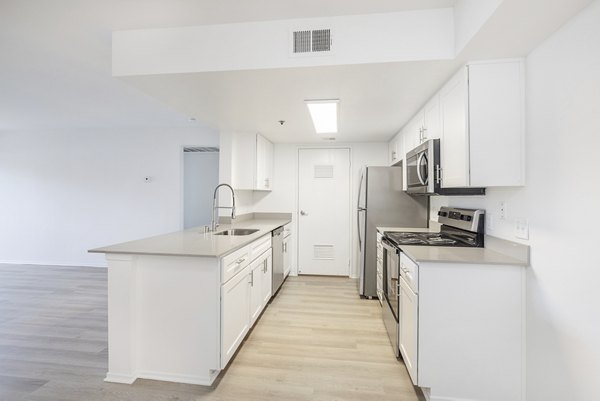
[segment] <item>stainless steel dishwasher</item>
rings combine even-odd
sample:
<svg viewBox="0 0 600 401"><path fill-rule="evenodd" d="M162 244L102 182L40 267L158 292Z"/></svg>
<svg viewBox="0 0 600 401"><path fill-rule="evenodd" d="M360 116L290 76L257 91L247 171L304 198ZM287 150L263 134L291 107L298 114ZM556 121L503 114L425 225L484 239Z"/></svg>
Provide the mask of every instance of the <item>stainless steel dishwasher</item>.
<svg viewBox="0 0 600 401"><path fill-rule="evenodd" d="M274 296L276 292L280 287L284 280L283 246L283 227L280 227L272 231L272 295Z"/></svg>

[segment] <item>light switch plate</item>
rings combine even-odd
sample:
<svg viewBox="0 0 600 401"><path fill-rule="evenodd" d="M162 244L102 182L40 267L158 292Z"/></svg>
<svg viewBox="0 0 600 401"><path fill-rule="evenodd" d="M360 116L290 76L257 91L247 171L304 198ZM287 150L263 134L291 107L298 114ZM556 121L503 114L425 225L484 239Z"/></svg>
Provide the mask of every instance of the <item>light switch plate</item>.
<svg viewBox="0 0 600 401"><path fill-rule="evenodd" d="M516 219L515 222L515 237L522 239L528 240L529 238L529 227L528 220L526 219Z"/></svg>

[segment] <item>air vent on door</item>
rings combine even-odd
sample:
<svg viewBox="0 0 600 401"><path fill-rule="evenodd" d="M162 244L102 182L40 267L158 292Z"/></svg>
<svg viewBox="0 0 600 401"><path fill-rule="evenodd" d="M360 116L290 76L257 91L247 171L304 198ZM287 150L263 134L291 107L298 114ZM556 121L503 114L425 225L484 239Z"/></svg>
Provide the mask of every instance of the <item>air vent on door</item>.
<svg viewBox="0 0 600 401"><path fill-rule="evenodd" d="M332 50L332 36L331 29L317 29L313 30L296 30L292 32L292 55L308 55L312 53L330 53Z"/></svg>
<svg viewBox="0 0 600 401"><path fill-rule="evenodd" d="M189 153L193 152L196 153L212 153L219 152L219 148L217 147L184 147L184 152Z"/></svg>
<svg viewBox="0 0 600 401"><path fill-rule="evenodd" d="M313 248L314 256L313 254L313 259L318 260L334 260L334 246L332 245L314 245Z"/></svg>
<svg viewBox="0 0 600 401"><path fill-rule="evenodd" d="M314 168L314 178L333 178L334 176L334 170L333 165L315 165Z"/></svg>

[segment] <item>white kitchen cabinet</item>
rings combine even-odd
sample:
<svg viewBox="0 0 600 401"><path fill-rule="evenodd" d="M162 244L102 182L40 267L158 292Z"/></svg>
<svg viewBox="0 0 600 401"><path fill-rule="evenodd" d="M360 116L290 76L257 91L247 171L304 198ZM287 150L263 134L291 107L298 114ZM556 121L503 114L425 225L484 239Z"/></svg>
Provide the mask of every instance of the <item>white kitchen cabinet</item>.
<svg viewBox="0 0 600 401"><path fill-rule="evenodd" d="M272 186L273 168L273 144L260 135L257 135L256 156L256 167L255 190L271 190Z"/></svg>
<svg viewBox="0 0 600 401"><path fill-rule="evenodd" d="M418 297L409 286L403 277L400 277L400 295L399 314L400 318L399 327L399 337L398 342L401 355L413 383L418 383L417 369L418 357Z"/></svg>
<svg viewBox="0 0 600 401"><path fill-rule="evenodd" d="M250 322L251 326L254 324L267 304L271 297L272 291L272 262L271 249L265 252L253 262L250 268L251 272L250 279Z"/></svg>
<svg viewBox="0 0 600 401"><path fill-rule="evenodd" d="M231 182L234 189L239 190L255 190L268 191L272 190L273 182L273 144L259 134L234 133L231 139Z"/></svg>
<svg viewBox="0 0 600 401"><path fill-rule="evenodd" d="M291 223L287 223L283 228L283 265L284 277L286 277L290 274L292 263L292 234L291 236L292 230Z"/></svg>
<svg viewBox="0 0 600 401"><path fill-rule="evenodd" d="M440 91L442 187L476 187L519 186L524 185L524 68L522 60L500 60L495 61L471 63L460 70Z"/></svg>
<svg viewBox="0 0 600 401"><path fill-rule="evenodd" d="M287 236L289 237L284 237L283 242L283 261L284 273L284 277L288 276L291 270L291 252L290 248L291 240L291 236Z"/></svg>
<svg viewBox="0 0 600 401"><path fill-rule="evenodd" d="M402 133L400 132L388 143L388 150L389 154L388 157L389 165L391 166L395 165L404 159L404 147Z"/></svg>
<svg viewBox="0 0 600 401"><path fill-rule="evenodd" d="M423 110L423 129L421 139L421 143L431 139L437 139L441 138L441 118L440 97L439 93L434 95L425 106Z"/></svg>
<svg viewBox="0 0 600 401"><path fill-rule="evenodd" d="M402 357L414 385L424 388L430 400L456 400L461 399L503 401L523 401L525 302L524 292L525 278L525 268L519 265L505 265L415 262L402 253L400 263L400 291L398 343Z"/></svg>
<svg viewBox="0 0 600 401"><path fill-rule="evenodd" d="M222 286L221 303L221 323L222 331L221 335L222 339L221 350L221 367L224 368L227 364L248 332L250 327L250 320L249 316L250 312L249 300L250 296L250 266L248 266L233 278Z"/></svg>
<svg viewBox="0 0 600 401"><path fill-rule="evenodd" d="M272 251L266 252L262 261L262 267L260 268L260 272L262 276L261 280L262 294L262 310L266 307L271 298L272 294Z"/></svg>
<svg viewBox="0 0 600 401"><path fill-rule="evenodd" d="M248 332L268 303L271 297L272 267L271 234L269 234L222 258L221 265L223 281L227 280L221 287L221 369L225 367L241 343ZM236 269L232 277L231 264L245 266L243 269Z"/></svg>
<svg viewBox="0 0 600 401"><path fill-rule="evenodd" d="M382 234L379 232L377 232L377 253L376 251L377 262L376 266L377 272L377 295L381 306L383 303L383 255Z"/></svg>
<svg viewBox="0 0 600 401"><path fill-rule="evenodd" d="M404 152L406 153L412 150L423 142L421 140L422 138L424 122L424 113L421 109L409 122L403 129L402 131L404 139Z"/></svg>
<svg viewBox="0 0 600 401"><path fill-rule="evenodd" d="M256 321L262 310L263 306L263 280L264 268L265 264L263 260L258 259L251 264L250 269L250 325L253 325Z"/></svg>

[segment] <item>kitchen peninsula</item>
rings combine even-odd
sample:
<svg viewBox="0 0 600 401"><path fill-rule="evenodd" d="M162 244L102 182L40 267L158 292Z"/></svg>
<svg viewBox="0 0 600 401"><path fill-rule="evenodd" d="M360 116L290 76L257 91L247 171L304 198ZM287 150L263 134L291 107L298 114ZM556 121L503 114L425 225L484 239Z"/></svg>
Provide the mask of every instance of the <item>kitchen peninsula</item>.
<svg viewBox="0 0 600 401"><path fill-rule="evenodd" d="M205 232L201 227L91 250L95 253L105 253L108 264L108 325L109 367L105 381L131 384L139 378L205 385L210 385L226 366L272 297L271 278L272 266L271 231L291 222L291 214L265 214L236 219L234 225L223 225L215 232ZM222 232L236 228L255 232L244 235L223 235Z"/></svg>

